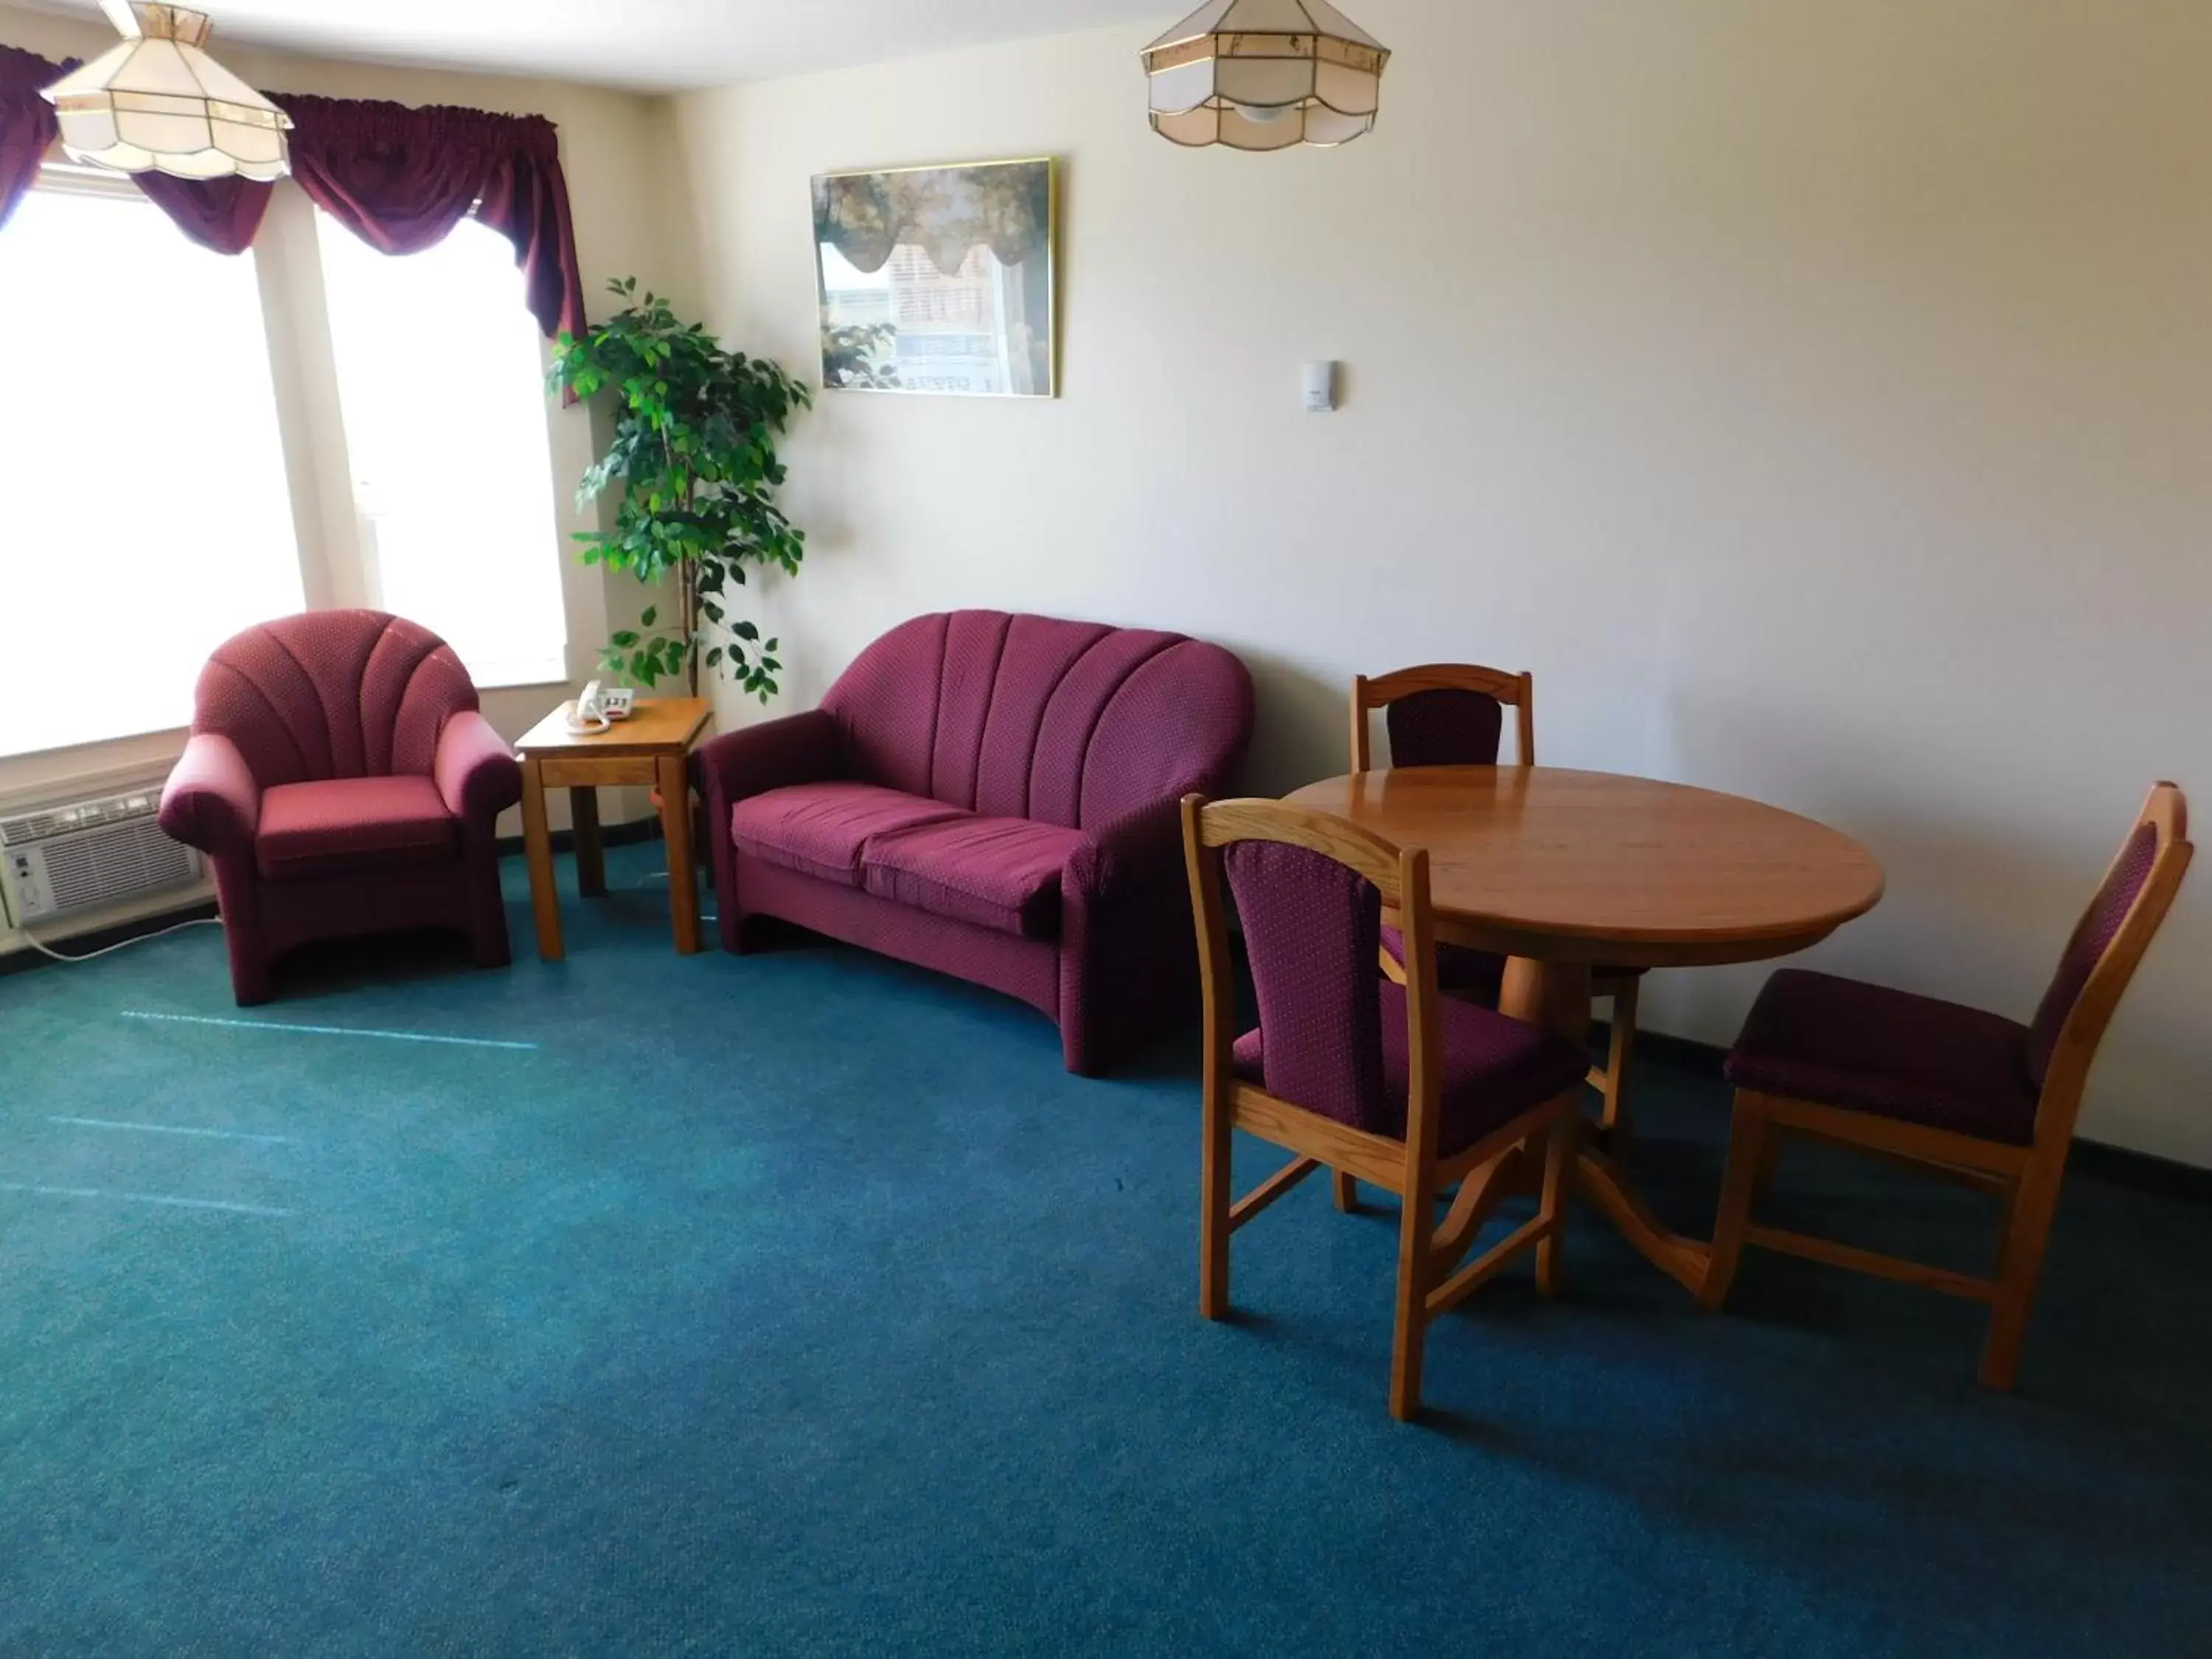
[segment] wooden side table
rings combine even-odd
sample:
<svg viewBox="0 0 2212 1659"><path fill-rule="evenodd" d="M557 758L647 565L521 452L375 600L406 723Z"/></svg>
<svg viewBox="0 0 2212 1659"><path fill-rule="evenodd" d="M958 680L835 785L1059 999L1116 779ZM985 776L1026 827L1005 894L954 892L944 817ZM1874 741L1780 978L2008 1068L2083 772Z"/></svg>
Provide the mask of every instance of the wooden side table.
<svg viewBox="0 0 2212 1659"><path fill-rule="evenodd" d="M713 719L712 703L703 698L637 701L633 715L603 732L577 734L568 728L568 702L547 715L515 744L523 760L524 784L521 808L539 955L546 961L561 961L564 953L545 792L556 787L569 789L580 890L587 896L606 892L595 791L601 786L646 785L658 788L666 848L672 931L677 951L690 955L702 949L691 826L688 753Z"/></svg>

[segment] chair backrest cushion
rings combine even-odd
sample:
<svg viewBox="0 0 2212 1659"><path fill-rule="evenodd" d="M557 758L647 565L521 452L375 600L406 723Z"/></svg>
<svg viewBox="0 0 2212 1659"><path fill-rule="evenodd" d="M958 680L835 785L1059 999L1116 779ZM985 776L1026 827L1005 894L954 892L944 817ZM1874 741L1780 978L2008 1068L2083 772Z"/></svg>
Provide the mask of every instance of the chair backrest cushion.
<svg viewBox="0 0 2212 1659"><path fill-rule="evenodd" d="M2039 1091L2043 1085L2061 1032L2099 963L2116 941L2124 921L2149 876L2158 852L2158 830L2153 823L2139 824L2126 842L2068 945L2057 969L2038 1008L2029 1031L2028 1060L2032 1080Z"/></svg>
<svg viewBox="0 0 2212 1659"><path fill-rule="evenodd" d="M1314 850L1270 842L1244 841L1226 848L1222 866L1241 921L1258 1003L1267 1092L1353 1127L1386 1133L1403 1133L1403 1108L1389 1101L1384 1078L1379 988L1381 895L1362 875Z"/></svg>
<svg viewBox="0 0 2212 1659"><path fill-rule="evenodd" d="M1393 767L1496 765L1499 761L1503 722L1503 705L1496 699L1476 690L1437 689L1416 692L1388 704L1385 712Z"/></svg>
<svg viewBox="0 0 2212 1659"><path fill-rule="evenodd" d="M477 690L456 656L436 635L413 623L377 611L341 610L303 613L247 629L217 648L198 680L193 730L225 735L237 745L261 787L341 778L431 774L440 733L450 715L477 708Z"/></svg>
<svg viewBox="0 0 2212 1659"><path fill-rule="evenodd" d="M1077 829L1099 829L1127 811L1195 790L1215 793L1231 781L1250 737L1255 702L1249 672L1231 652L1180 635L993 611L971 611L926 616L900 625L867 648L830 690L823 704L840 723L848 776L992 816L1024 818Z"/></svg>

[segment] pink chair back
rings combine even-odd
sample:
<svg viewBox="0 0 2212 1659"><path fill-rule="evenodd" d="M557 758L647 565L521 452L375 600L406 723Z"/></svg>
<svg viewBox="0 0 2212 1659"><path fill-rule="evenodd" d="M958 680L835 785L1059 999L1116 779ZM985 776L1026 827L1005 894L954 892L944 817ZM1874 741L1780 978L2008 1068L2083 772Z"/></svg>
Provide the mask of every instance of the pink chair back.
<svg viewBox="0 0 2212 1659"><path fill-rule="evenodd" d="M1253 725L1254 697L1249 672L1230 651L1174 634L979 610L924 616L894 629L864 652L823 701L841 727L848 776L985 814L1094 830L1141 805L1224 787L1240 763Z"/></svg>
<svg viewBox="0 0 2212 1659"><path fill-rule="evenodd" d="M249 629L217 647L198 681L193 731L227 736L235 744L260 787L342 778L431 774L440 734L448 717L479 706L475 686L451 648L426 629L386 613L362 609L303 613Z"/></svg>

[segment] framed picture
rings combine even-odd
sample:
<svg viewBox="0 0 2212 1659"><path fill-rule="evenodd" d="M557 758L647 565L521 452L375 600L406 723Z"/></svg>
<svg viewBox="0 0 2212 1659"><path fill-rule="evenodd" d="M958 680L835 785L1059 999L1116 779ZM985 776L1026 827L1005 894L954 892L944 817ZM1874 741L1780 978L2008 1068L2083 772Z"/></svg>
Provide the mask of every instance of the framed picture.
<svg viewBox="0 0 2212 1659"><path fill-rule="evenodd" d="M812 179L823 386L832 390L1048 398L1055 395L1057 191L1054 164L1049 158L823 175Z"/></svg>

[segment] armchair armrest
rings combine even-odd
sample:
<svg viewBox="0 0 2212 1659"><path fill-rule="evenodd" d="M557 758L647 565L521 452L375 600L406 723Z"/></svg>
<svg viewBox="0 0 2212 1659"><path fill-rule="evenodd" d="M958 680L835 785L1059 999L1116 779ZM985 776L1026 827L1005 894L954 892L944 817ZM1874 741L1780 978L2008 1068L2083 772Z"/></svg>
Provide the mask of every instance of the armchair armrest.
<svg viewBox="0 0 2212 1659"><path fill-rule="evenodd" d="M250 850L258 828L261 789L240 750L229 738L210 732L192 735L165 786L158 814L160 825L173 839L210 854Z"/></svg>
<svg viewBox="0 0 2212 1659"><path fill-rule="evenodd" d="M469 709L452 715L440 734L433 767L433 779L449 812L471 823L489 824L501 811L520 800L522 787L521 768L507 744L481 714Z"/></svg>
<svg viewBox="0 0 2212 1659"><path fill-rule="evenodd" d="M792 785L833 781L842 774L842 743L836 720L826 711L817 709L742 727L708 741L695 750L692 760L694 781L702 795L725 806L751 796Z"/></svg>
<svg viewBox="0 0 2212 1659"><path fill-rule="evenodd" d="M1101 828L1070 857L1066 877L1070 886L1093 899L1107 897L1133 886L1141 886L1164 878L1181 890L1184 867L1179 798L1170 798L1130 811Z"/></svg>

